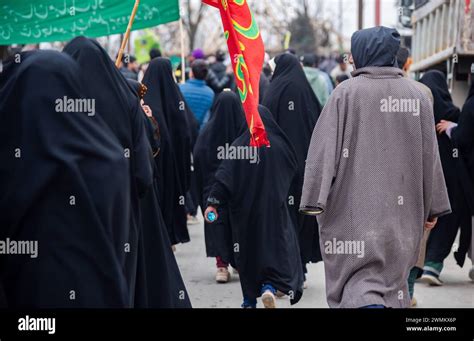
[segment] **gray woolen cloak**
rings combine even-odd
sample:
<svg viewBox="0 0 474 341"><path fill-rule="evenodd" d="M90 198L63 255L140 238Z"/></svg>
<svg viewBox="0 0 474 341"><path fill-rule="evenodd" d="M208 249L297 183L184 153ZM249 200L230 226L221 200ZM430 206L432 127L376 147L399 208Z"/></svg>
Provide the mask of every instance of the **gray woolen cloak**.
<svg viewBox="0 0 474 341"><path fill-rule="evenodd" d="M417 260L425 222L428 218L448 214L451 210L438 151L430 90L416 82L403 77L403 73L390 58L382 62L373 55L386 56L376 48L398 50L390 40L396 41L397 35L387 29L376 28L371 31L362 30L356 41L370 48L363 48L360 54L354 52L354 38L352 54L358 69L352 73L354 77L338 86L324 108L313 133L306 163L304 184L300 209L305 214L317 214L320 227L320 243L325 266L327 298L330 308L356 308L375 304L390 307L408 307L410 300L407 288L408 273ZM405 99L405 108L396 108L395 101ZM361 59L370 61L361 66ZM407 102L414 106L407 110ZM381 105L389 103L388 108ZM360 57L358 66L356 57Z"/></svg>
<svg viewBox="0 0 474 341"><path fill-rule="evenodd" d="M383 27L376 27L355 32L351 40L353 60L357 70L352 73L354 77L338 86L327 103L314 130L306 162L304 183L300 209L303 213L318 215L321 248L326 274L326 286L328 305L335 308L356 308L372 305L382 305L388 307L408 307L410 302L407 285L408 273L417 261L425 220L451 213L450 206L439 155L436 137L431 93L429 89L403 76L403 72L397 68L396 55L400 45L400 36L396 30Z"/></svg>
<svg viewBox="0 0 474 341"><path fill-rule="evenodd" d="M407 288L408 273L417 261L424 223L430 217L437 217L451 212L440 160L435 132L433 112L429 94L413 81L403 77L402 71L392 67L369 67L356 70L353 78L339 85L326 105L314 130L307 159L301 205L303 211L324 210L318 217L322 255L325 265L328 306L353 308L376 304L392 307L407 307L409 303ZM409 112L381 112L381 100L389 97L399 99L420 99L419 116ZM343 242L359 241L364 243L364 255L326 253L328 242L334 244L334 239Z"/></svg>

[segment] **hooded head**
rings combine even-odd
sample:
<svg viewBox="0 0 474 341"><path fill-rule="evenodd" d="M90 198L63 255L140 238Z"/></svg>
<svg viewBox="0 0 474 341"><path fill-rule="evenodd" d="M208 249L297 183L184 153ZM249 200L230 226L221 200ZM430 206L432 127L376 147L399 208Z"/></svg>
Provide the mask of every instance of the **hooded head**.
<svg viewBox="0 0 474 341"><path fill-rule="evenodd" d="M302 66L297 57L293 55L288 53L278 55L275 59L276 64L272 79L272 83L273 82L278 79L297 79L300 81L306 79Z"/></svg>
<svg viewBox="0 0 474 341"><path fill-rule="evenodd" d="M447 76L442 72L438 70L429 70L421 77L420 82L425 85L431 90L433 96L434 104L433 106L435 117L436 124L442 119L446 119L446 117L456 117L459 113L459 109L454 105L447 81Z"/></svg>
<svg viewBox="0 0 474 341"><path fill-rule="evenodd" d="M351 40L351 51L355 66L357 69L371 66L384 67L397 67L397 53L400 47L400 33L395 29L388 28L383 26L376 27L360 30L353 34Z"/></svg>
<svg viewBox="0 0 474 341"><path fill-rule="evenodd" d="M128 83L109 56L99 43L95 40L80 36L71 40L64 48L63 52L71 56L79 65L81 74L85 75L87 87L86 91L89 97L94 100L96 110L109 126L125 148L128 148L132 143L132 131L130 118L138 109L138 102L131 93Z"/></svg>

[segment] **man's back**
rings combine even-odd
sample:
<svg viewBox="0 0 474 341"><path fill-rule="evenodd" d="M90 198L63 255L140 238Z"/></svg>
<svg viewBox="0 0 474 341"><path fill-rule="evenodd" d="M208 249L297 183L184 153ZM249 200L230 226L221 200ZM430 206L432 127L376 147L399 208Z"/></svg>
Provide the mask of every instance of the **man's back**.
<svg viewBox="0 0 474 341"><path fill-rule="evenodd" d="M328 87L326 81L319 70L315 68L311 67L306 67L306 65L303 69L306 76L312 88L322 107L325 105L328 99L329 95Z"/></svg>
<svg viewBox="0 0 474 341"><path fill-rule="evenodd" d="M184 84L181 84L180 87L182 93L187 103L191 109L199 123L200 127L204 122L205 117L212 105L214 98L214 93L211 88L208 87L203 80L191 79Z"/></svg>
<svg viewBox="0 0 474 341"><path fill-rule="evenodd" d="M369 206L384 206L384 200L387 200L405 187L416 192L410 200L421 210L428 204L424 199L424 154L434 152L428 150L427 140L434 136L434 122L431 102L427 92L410 80L403 77L403 73L396 68L373 67L361 69L354 72L355 77L340 85L335 91L334 95L346 108L338 113L344 116L343 123L344 127L341 142L343 149L336 177L342 180L346 177L351 180L351 190L356 192L358 196L366 197L358 209L367 211L369 215L379 215ZM345 183L336 181L343 188ZM423 216L428 213L423 211L419 213ZM334 190L338 190L335 182ZM428 141L432 144L437 141Z"/></svg>
<svg viewBox="0 0 474 341"><path fill-rule="evenodd" d="M323 257L326 267L328 302L331 307L359 307L371 304L377 304L393 307L407 307L409 302L406 286L408 271L416 262L424 223L428 218L444 214L450 210L436 142L432 104L428 92L414 82L404 77L402 71L394 67L366 67L355 70L353 77L335 89L324 109L314 131L306 165L302 202L302 209L310 211L316 208L325 211L318 218L323 246L332 241L350 242L359 245L360 254L340 254L332 248L325 250Z"/></svg>

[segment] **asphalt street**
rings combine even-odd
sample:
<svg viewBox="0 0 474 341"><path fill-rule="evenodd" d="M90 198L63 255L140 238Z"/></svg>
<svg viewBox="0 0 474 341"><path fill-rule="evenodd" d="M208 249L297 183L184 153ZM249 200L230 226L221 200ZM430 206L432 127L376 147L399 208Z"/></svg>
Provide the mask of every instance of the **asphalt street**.
<svg viewBox="0 0 474 341"><path fill-rule="evenodd" d="M176 256L194 308L240 308L242 297L238 274L232 274L231 281L225 284L219 284L215 282L215 276L216 268L214 259L205 257L204 230L201 216L201 223L188 226L191 237L191 243L177 245ZM458 267L451 254L445 262L445 267L441 276L445 286L433 287L418 282L415 286L415 296L418 302L418 307L423 308L474 308L474 283L469 279L468 274L472 262L467 258L463 268ZM324 265L320 263L308 265L308 287L299 303L291 307L288 298L277 299L277 307L284 308L328 308L325 292ZM262 307L260 301L257 307Z"/></svg>

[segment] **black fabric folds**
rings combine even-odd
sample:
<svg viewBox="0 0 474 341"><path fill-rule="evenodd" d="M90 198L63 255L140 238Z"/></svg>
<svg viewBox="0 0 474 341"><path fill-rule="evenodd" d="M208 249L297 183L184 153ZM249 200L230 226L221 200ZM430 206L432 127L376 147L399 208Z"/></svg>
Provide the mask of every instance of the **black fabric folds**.
<svg viewBox="0 0 474 341"><path fill-rule="evenodd" d="M0 240L38 241L38 258L32 258L27 255L1 255L0 260L0 281L5 291L8 308L111 308L132 307L129 277L126 268L128 255L124 251L124 244L130 241L130 187L129 166L120 143L99 115L89 116L84 112L62 112L56 106L65 96L71 100L86 98L84 86L79 76L81 72L74 61L68 56L53 51L34 51L20 54L21 63L8 63L0 77L0 135L2 139L0 150Z"/></svg>
<svg viewBox="0 0 474 341"><path fill-rule="evenodd" d="M140 253L137 274L136 307L143 308L191 308L190 300L174 255L158 201L158 176L157 167L153 159L151 163L154 171L154 182L152 187L140 201L140 211L142 232L139 244ZM148 139L152 146L159 144L158 127L155 118L147 116L142 112ZM141 84L132 80L127 80L132 90L132 100L141 101Z"/></svg>
<svg viewBox="0 0 474 341"><path fill-rule="evenodd" d="M240 134L246 122L244 112L239 98L235 93L228 91L224 91L217 97L214 105L211 110L211 118L201 131L194 149L194 168L196 183L196 190L200 206L203 211L207 208L207 201L211 187L214 182L214 175L222 160L219 156L219 152L226 148L226 145L230 146L233 142ZM208 257L215 257L220 256L225 262L229 263L233 262L232 232L226 206L220 206L219 211L220 219L212 224L205 223L205 231L206 253Z"/></svg>
<svg viewBox="0 0 474 341"><path fill-rule="evenodd" d="M144 99L146 104L150 106L160 128L161 140L160 155L155 159L158 170L158 179L159 201L172 245L173 244L189 242L190 238L187 228L185 200L186 194L190 188L191 168L191 156L193 141L196 137L193 121L193 115L189 110L179 89L173 77L171 62L164 58L155 58L150 63L143 80L148 89Z"/></svg>
<svg viewBox="0 0 474 341"><path fill-rule="evenodd" d="M456 235L459 228L461 229L460 245L466 245L470 244L471 229L470 206L472 206L472 182L467 167L465 158L462 154L458 152L458 147L455 140L451 140L445 133L438 136L438 143L440 156L452 211L450 215L441 217L438 222L437 227L430 234L427 246L427 250L426 261L442 262L449 254ZM460 109L454 105L447 84L446 77L441 71L435 70L430 70L424 74L420 81L430 89L433 95L435 122L436 124L443 120L458 122L460 117ZM461 247L456 254L456 259L459 265L463 264L468 247Z"/></svg>
<svg viewBox="0 0 474 341"><path fill-rule="evenodd" d="M215 175L215 182L209 195L209 202L219 202L228 207L229 217L237 247L234 254L239 272L244 297L250 299L260 297L262 285L270 284L280 291L289 295L293 304L301 298L304 278L297 237L288 205L288 194L292 181L297 179L298 166L294 150L286 136L273 119L271 113L261 105L259 110L271 144L271 148L263 147L257 148L247 146L250 138L248 130L234 141L232 146L237 147L255 148L259 156L259 162L253 163L248 159L225 159L220 165Z"/></svg>
<svg viewBox="0 0 474 341"><path fill-rule="evenodd" d="M297 58L290 54L283 54L276 57L276 66L271 83L267 89L263 104L269 109L278 125L288 137L296 152L298 168L298 179L291 188L288 200L291 205L291 214L296 226L300 242L303 263L321 261L318 230L316 218L300 214L299 210L306 158L313 131L322 109L320 104L311 87Z"/></svg>
<svg viewBox="0 0 474 341"><path fill-rule="evenodd" d="M140 214L139 201L151 187L153 181L151 164L152 152L144 128L143 112L138 102L131 95L130 88L126 80L116 67L106 52L97 41L83 37L77 37L70 41L62 51L76 60L86 83L87 97L94 99L96 109L101 118L105 121L117 138L122 146L125 159L129 161L130 171L131 215L129 240L125 249L127 254L125 267L132 296L131 300L135 305L135 289L139 252L140 224L141 219Z"/></svg>

